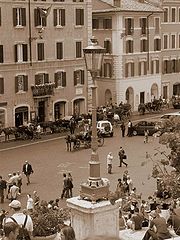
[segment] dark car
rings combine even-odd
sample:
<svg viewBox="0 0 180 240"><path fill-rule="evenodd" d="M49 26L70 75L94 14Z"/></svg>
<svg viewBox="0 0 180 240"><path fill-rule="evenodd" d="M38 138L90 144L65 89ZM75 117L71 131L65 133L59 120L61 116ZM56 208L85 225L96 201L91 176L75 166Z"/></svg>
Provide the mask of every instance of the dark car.
<svg viewBox="0 0 180 240"><path fill-rule="evenodd" d="M147 130L149 131L149 135L152 135L159 130L157 128L156 122L141 121L139 122L133 126L133 134L134 136L139 135L144 135L144 131Z"/></svg>

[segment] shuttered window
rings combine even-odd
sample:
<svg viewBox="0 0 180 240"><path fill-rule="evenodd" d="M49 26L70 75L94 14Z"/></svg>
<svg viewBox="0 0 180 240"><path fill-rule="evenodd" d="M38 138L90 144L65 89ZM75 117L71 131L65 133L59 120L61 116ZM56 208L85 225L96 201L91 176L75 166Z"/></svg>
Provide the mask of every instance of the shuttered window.
<svg viewBox="0 0 180 240"><path fill-rule="evenodd" d="M13 8L13 25L16 26L26 26L26 9L24 8Z"/></svg>
<svg viewBox="0 0 180 240"><path fill-rule="evenodd" d="M160 72L159 65L159 60L157 60L155 61L156 65L156 73L158 74Z"/></svg>
<svg viewBox="0 0 180 240"><path fill-rule="evenodd" d="M177 9L173 8L171 10L171 20L172 22L176 22L176 10Z"/></svg>
<svg viewBox="0 0 180 240"><path fill-rule="evenodd" d="M61 42L57 42L56 45L56 49L57 59L61 60L62 58L63 60L63 43Z"/></svg>
<svg viewBox="0 0 180 240"><path fill-rule="evenodd" d="M164 22L168 22L168 15L169 11L168 13L168 8L164 8Z"/></svg>
<svg viewBox="0 0 180 240"><path fill-rule="evenodd" d="M66 72L62 71L58 71L60 72L56 72L55 75L55 86L56 88L61 87L66 87Z"/></svg>
<svg viewBox="0 0 180 240"><path fill-rule="evenodd" d="M103 19L103 29L112 29L112 19L110 18L106 18L108 19Z"/></svg>
<svg viewBox="0 0 180 240"><path fill-rule="evenodd" d="M75 71L74 72L74 86L78 85L79 84L84 85L84 70L77 70Z"/></svg>
<svg viewBox="0 0 180 240"><path fill-rule="evenodd" d="M92 28L95 29L99 29L99 19L92 19Z"/></svg>
<svg viewBox="0 0 180 240"><path fill-rule="evenodd" d="M26 75L19 75L15 77L15 93L21 92L28 91L28 76Z"/></svg>
<svg viewBox="0 0 180 240"><path fill-rule="evenodd" d="M0 45L0 63L3 63L4 61L4 56L3 49L3 45Z"/></svg>
<svg viewBox="0 0 180 240"><path fill-rule="evenodd" d="M135 66L133 62L129 62L131 63L126 63L125 66L125 77L130 77L134 76L134 72L135 72L134 66Z"/></svg>
<svg viewBox="0 0 180 240"><path fill-rule="evenodd" d="M0 94L4 94L4 78L0 77Z"/></svg>
<svg viewBox="0 0 180 240"><path fill-rule="evenodd" d="M76 9L76 13L75 11L76 17L76 25L84 25L84 9Z"/></svg>
<svg viewBox="0 0 180 240"><path fill-rule="evenodd" d="M132 18L126 18L125 21L125 34L128 35L132 35L134 31L134 19Z"/></svg>
<svg viewBox="0 0 180 240"><path fill-rule="evenodd" d="M35 77L35 85L39 85L47 83L49 83L49 74L45 73L38 73L40 74L36 74Z"/></svg>
<svg viewBox="0 0 180 240"><path fill-rule="evenodd" d="M132 40L128 40L127 42L126 40L126 53L133 53L133 41Z"/></svg>
<svg viewBox="0 0 180 240"><path fill-rule="evenodd" d="M34 9L34 21L35 27L40 26L46 26L47 24L47 18L42 16L40 12L40 10L41 9L38 8Z"/></svg>
<svg viewBox="0 0 180 240"><path fill-rule="evenodd" d="M54 25L55 26L65 26L65 9L54 9L53 11Z"/></svg>
<svg viewBox="0 0 180 240"><path fill-rule="evenodd" d="M38 61L40 61L44 60L44 43L38 43L37 46L37 51Z"/></svg>
<svg viewBox="0 0 180 240"><path fill-rule="evenodd" d="M26 44L16 44L14 47L15 57L14 55L15 59L15 62L24 62L28 61L28 45Z"/></svg>
<svg viewBox="0 0 180 240"><path fill-rule="evenodd" d="M154 51L160 51L161 49L161 39L154 39Z"/></svg>
<svg viewBox="0 0 180 240"><path fill-rule="evenodd" d="M105 40L104 43L104 48L106 49L106 53L109 53L110 55L111 51L111 41L109 40Z"/></svg>
<svg viewBox="0 0 180 240"><path fill-rule="evenodd" d="M77 43L76 41L76 58L81 58L82 56L82 42L78 41Z"/></svg>
<svg viewBox="0 0 180 240"><path fill-rule="evenodd" d="M155 18L155 34L159 34L160 30L160 19L159 18Z"/></svg>
<svg viewBox="0 0 180 240"><path fill-rule="evenodd" d="M144 39L140 41L141 47L141 52L147 52L148 48L147 40L145 39Z"/></svg>
<svg viewBox="0 0 180 240"><path fill-rule="evenodd" d="M164 49L168 49L168 35L164 35L163 41L164 43Z"/></svg>
<svg viewBox="0 0 180 240"><path fill-rule="evenodd" d="M140 18L140 22L141 32L142 35L145 35L147 31L147 18Z"/></svg>
<svg viewBox="0 0 180 240"><path fill-rule="evenodd" d="M104 63L104 77L111 78L112 76L112 65L109 63Z"/></svg>
<svg viewBox="0 0 180 240"><path fill-rule="evenodd" d="M173 50L176 46L175 45L176 38L175 35L171 35L171 47Z"/></svg>

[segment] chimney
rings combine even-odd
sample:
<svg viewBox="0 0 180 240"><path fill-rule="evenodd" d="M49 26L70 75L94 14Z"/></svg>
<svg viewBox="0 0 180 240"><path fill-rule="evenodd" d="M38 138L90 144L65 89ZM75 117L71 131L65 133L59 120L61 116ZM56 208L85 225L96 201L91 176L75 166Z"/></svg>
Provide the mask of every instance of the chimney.
<svg viewBox="0 0 180 240"><path fill-rule="evenodd" d="M114 0L114 6L119 7L121 7L121 0Z"/></svg>

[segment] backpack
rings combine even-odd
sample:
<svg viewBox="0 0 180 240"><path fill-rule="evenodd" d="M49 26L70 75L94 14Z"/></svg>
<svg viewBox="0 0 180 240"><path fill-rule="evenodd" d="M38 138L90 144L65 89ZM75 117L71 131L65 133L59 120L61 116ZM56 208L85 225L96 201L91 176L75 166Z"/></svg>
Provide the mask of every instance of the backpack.
<svg viewBox="0 0 180 240"><path fill-rule="evenodd" d="M25 220L23 225L20 225L18 224L16 220L12 217L10 217L13 221L19 225L19 229L19 234L16 239L17 240L31 240L28 230L25 228L28 216L26 214Z"/></svg>

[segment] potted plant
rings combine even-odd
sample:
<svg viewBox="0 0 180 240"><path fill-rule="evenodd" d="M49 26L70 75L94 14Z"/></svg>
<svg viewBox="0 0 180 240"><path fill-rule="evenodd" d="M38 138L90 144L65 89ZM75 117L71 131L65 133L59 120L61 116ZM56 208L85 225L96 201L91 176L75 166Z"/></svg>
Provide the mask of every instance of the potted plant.
<svg viewBox="0 0 180 240"><path fill-rule="evenodd" d="M61 224L63 224L64 221L70 219L70 210L67 208L63 209L59 209L53 210L54 209L49 209L48 206L47 202L43 200L44 201L41 201L40 205L35 207L34 211L31 213L31 217L33 222L33 239L53 239L55 238Z"/></svg>

